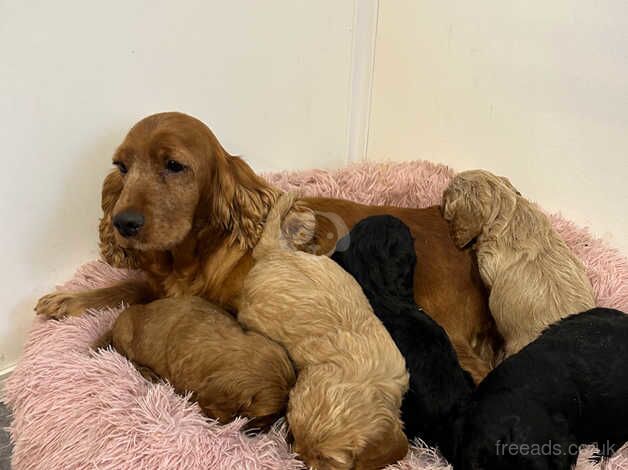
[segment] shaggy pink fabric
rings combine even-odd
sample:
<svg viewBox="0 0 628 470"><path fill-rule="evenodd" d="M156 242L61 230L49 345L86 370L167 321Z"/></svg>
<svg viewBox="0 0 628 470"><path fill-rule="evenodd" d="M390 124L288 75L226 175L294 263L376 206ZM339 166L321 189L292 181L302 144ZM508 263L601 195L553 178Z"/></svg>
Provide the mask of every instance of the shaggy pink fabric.
<svg viewBox="0 0 628 470"><path fill-rule="evenodd" d="M147 383L123 357L109 350L92 352L89 345L109 328L121 309L107 309L77 318L69 318L62 321L43 321L36 318L19 364L6 383L5 399L15 416L10 431L14 444L13 465L16 470L97 468L102 469L292 469L303 468L285 443L285 427L279 423L269 434L247 435L241 432L242 421L222 426L203 417L197 406L178 395L166 384ZM412 162L397 164L362 164L335 171L312 171L268 174L267 179L280 188L305 194L345 198L365 203L420 207L438 204L443 190L454 173L446 167L426 162ZM554 226L584 263L595 288L599 304L628 311L628 260L582 229L556 215L551 215ZM63 287L67 289L94 288L136 274L114 269L101 262L91 262L80 268L73 279ZM443 470L451 468L433 451L416 444L405 460L389 469L408 470ZM608 470L628 469L628 449L624 448L607 466ZM587 470L596 468L586 460L592 450L588 448L582 451L577 470Z"/></svg>

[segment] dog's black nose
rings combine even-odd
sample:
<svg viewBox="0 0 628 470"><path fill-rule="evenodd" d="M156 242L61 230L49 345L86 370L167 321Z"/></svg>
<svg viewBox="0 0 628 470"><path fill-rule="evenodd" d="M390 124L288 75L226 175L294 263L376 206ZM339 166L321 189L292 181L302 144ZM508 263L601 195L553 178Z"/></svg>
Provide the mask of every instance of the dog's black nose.
<svg viewBox="0 0 628 470"><path fill-rule="evenodd" d="M113 218L113 224L120 234L124 237L130 237L136 235L144 224L144 216L140 213L133 211L126 211L118 214Z"/></svg>

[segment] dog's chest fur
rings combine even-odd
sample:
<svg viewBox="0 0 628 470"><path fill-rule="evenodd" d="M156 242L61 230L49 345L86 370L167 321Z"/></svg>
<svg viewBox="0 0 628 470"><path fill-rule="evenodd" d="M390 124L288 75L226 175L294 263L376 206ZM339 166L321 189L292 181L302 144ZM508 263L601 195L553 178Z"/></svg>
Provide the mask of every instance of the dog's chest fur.
<svg viewBox="0 0 628 470"><path fill-rule="evenodd" d="M236 274L248 271L252 264L249 250L225 243L215 246L211 254L200 254L194 249L184 251L180 250L150 264L145 270L154 287L166 297L179 297L187 295L196 295L217 304L226 309L235 309L237 301L237 296L241 289L243 276Z"/></svg>

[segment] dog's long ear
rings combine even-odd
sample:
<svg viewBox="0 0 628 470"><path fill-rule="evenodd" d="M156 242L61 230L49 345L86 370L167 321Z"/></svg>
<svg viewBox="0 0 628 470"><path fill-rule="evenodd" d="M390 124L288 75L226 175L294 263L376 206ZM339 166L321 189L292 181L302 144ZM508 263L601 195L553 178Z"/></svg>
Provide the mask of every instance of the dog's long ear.
<svg viewBox="0 0 628 470"><path fill-rule="evenodd" d="M248 248L254 247L260 235L263 225L263 219L279 193L257 175L253 171L241 158L230 155L219 146L216 151L214 173L210 182L209 195L210 222L231 235L232 241Z"/></svg>
<svg viewBox="0 0 628 470"><path fill-rule="evenodd" d="M109 264L115 267L133 269L138 268L138 262L136 253L132 250L122 249L116 242L112 220L114 207L122 191L123 185L122 178L118 170L114 170L106 176L103 184L101 200L101 206L103 213L99 226L99 247L102 258Z"/></svg>

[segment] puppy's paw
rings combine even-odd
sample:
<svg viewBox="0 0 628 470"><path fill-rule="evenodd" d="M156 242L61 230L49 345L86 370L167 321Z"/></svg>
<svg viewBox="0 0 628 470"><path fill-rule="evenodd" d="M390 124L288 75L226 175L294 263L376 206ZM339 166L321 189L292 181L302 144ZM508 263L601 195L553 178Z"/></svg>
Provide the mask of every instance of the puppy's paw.
<svg viewBox="0 0 628 470"><path fill-rule="evenodd" d="M67 316L77 316L83 313L85 308L74 293L56 292L41 297L34 309L37 314L45 317L57 319Z"/></svg>

